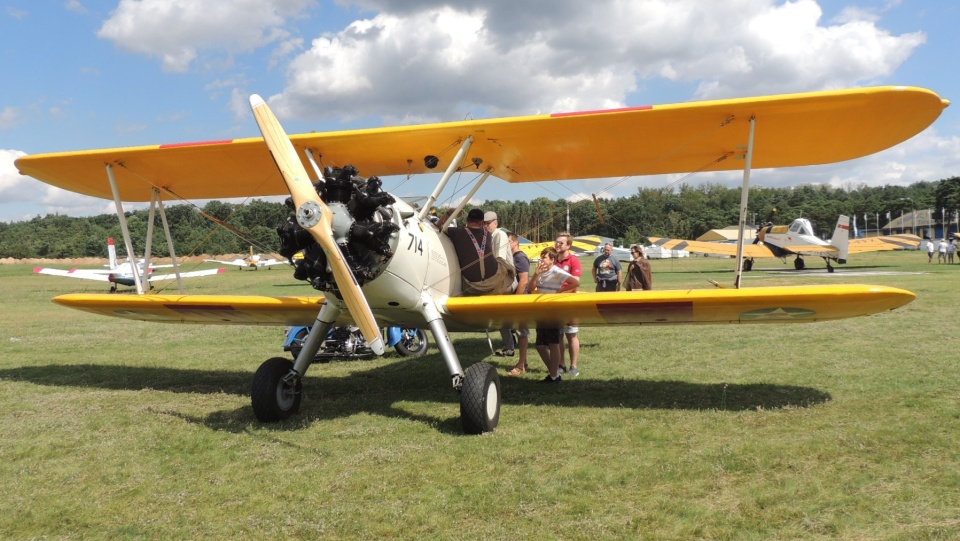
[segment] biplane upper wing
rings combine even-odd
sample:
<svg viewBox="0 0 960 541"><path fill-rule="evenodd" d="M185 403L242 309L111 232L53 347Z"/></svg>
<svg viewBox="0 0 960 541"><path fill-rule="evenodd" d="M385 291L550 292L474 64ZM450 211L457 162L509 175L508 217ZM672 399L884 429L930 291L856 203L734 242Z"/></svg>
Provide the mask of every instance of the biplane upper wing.
<svg viewBox="0 0 960 541"><path fill-rule="evenodd" d="M898 234L896 235L851 239L848 246L848 253L853 254L880 251L900 250L904 249L911 250L916 250L919 246L921 241L920 237L912 234Z"/></svg>
<svg viewBox="0 0 960 541"><path fill-rule="evenodd" d="M453 297L440 303L450 330L471 331L512 327L557 327L573 322L582 326L789 322L808 322L860 316L891 310L911 302L916 297L912 292L885 286L857 285L824 285L668 291L621 292ZM58 296L53 300L61 305L102 315L153 322L250 325L312 325L325 298L319 296L275 297L235 295L160 295L126 296L78 293ZM338 324L349 323L349 315L344 311ZM406 325L426 327L425 322L408 321Z"/></svg>
<svg viewBox="0 0 960 541"><path fill-rule="evenodd" d="M315 149L325 165L354 164L364 176L402 175L443 171L454 157L460 143L470 136L474 138L463 167L492 170L493 175L510 182L523 182L742 169L751 118L756 118L756 140L752 164L754 168L784 167L838 162L874 153L906 140L929 126L949 103L930 90L913 87L874 87L868 88L639 107L621 109L294 135L290 138L297 150ZM260 137L229 140L31 155L16 160L19 172L73 192L109 199L113 197L103 169L111 163L124 201L149 201L155 187L167 198L198 199L282 195L288 192Z"/></svg>
<svg viewBox="0 0 960 541"><path fill-rule="evenodd" d="M732 243L698 241L656 237L647 237L652 245L673 250L684 250L695 253L737 257L737 245ZM753 258L776 257L775 253L763 244L743 244L743 257Z"/></svg>

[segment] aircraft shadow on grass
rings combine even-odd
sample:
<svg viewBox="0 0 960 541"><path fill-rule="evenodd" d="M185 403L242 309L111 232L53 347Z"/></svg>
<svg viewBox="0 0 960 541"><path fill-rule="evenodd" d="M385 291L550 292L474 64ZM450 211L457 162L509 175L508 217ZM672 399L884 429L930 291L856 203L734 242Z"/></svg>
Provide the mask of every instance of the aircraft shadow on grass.
<svg viewBox="0 0 960 541"><path fill-rule="evenodd" d="M361 368L345 376L325 376L321 367L305 379L306 392L298 415L278 424L257 423L249 406L216 412L202 418L186 416L178 412L158 411L218 430L245 431L253 424L282 431L307 427L313 422L365 413L422 422L444 433L462 434L459 416L442 417L412 413L396 405L403 402L457 403L460 399L445 386L437 384L448 379L441 354L434 352L419 358L400 358L395 362L363 370L364 360L342 361L358 364ZM830 394L815 388L767 383L695 383L680 381L629 379L596 380L583 377L552 386L539 383L546 372L535 351L531 351L530 364L536 371L524 377L501 376L504 404L602 408L740 411L808 407L832 400ZM0 370L0 380L29 382L40 385L125 390L152 390L176 393L227 394L248 397L250 390L250 373L246 371L206 370L112 365L79 364L28 366ZM465 357L479 360L487 346L484 339L457 341ZM508 369L516 360L508 357L499 368Z"/></svg>

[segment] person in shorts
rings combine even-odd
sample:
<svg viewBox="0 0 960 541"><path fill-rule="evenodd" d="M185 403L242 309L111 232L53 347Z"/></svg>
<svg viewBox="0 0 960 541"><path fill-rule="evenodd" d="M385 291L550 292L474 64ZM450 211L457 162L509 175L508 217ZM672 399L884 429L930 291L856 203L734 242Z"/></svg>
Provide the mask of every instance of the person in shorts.
<svg viewBox="0 0 960 541"><path fill-rule="evenodd" d="M557 266L557 250L551 246L542 251L540 261L533 277L530 281L530 289L536 289L536 293L561 293L576 289L580 282L578 277ZM560 369L561 341L561 329L553 327L537 327L536 332L536 347L548 370L548 374L543 382L548 383L561 381Z"/></svg>

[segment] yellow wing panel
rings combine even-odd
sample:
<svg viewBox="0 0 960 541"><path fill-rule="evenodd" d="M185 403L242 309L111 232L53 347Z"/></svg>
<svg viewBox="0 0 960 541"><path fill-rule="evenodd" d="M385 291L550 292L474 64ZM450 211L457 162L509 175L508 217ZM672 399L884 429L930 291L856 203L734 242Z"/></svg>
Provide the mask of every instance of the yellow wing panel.
<svg viewBox="0 0 960 541"><path fill-rule="evenodd" d="M323 296L305 297L286 297L211 295L149 295L135 296L108 294L66 294L54 298L53 301L63 306L106 316L153 322L234 325L264 325L268 326L313 325L324 300ZM347 316L341 323L350 322Z"/></svg>
<svg viewBox="0 0 960 541"><path fill-rule="evenodd" d="M602 237L590 235L591 236L580 236L572 238L572 243L570 251L577 257L583 256L589 253L595 253L597 249L603 242ZM547 241L545 242L520 244L519 248L530 260L538 260L542 251L548 247L555 247L555 241Z"/></svg>
<svg viewBox="0 0 960 541"><path fill-rule="evenodd" d="M450 298L444 304L445 322L452 331L475 331L500 328L504 326L556 327L569 323L585 326L794 322L816 321L860 316L891 310L911 302L916 296L909 291L881 286L847 285L827 285L730 289L686 290L466 297ZM108 294L67 294L53 299L61 305L102 315L152 322L249 325L312 325L323 301L323 297L294 297L175 295L124 296Z"/></svg>
<svg viewBox="0 0 960 541"><path fill-rule="evenodd" d="M861 316L890 310L909 303L916 297L909 291L880 286L848 285L829 285L728 289L686 290L497 296L493 297L461 297L449 299L446 304L448 327L497 329L505 325L535 327L558 327L569 323L583 326L805 322Z"/></svg>
<svg viewBox="0 0 960 541"><path fill-rule="evenodd" d="M494 176L512 182L523 182L742 169L751 116L757 118L753 168L784 167L828 163L852 159L883 150L914 136L935 121L949 103L930 90L912 87L875 87L586 112L295 135L290 137L298 151L316 148L326 165L355 164L364 176L418 174L445 170L460 143L471 135L475 139L465 163L481 160L480 169L492 168ZM113 163L123 201L149 201L153 186L184 199L251 197L287 194L286 190L261 138L31 155L16 161L19 172L73 192L112 199L104 167ZM432 170L425 165L425 156L436 156L439 164Z"/></svg>
<svg viewBox="0 0 960 541"><path fill-rule="evenodd" d="M916 250L919 246L921 241L920 237L910 234L900 234L894 235L849 240L848 252L851 254L880 251L901 250L899 249Z"/></svg>
<svg viewBox="0 0 960 541"><path fill-rule="evenodd" d="M717 255L724 255L734 257L737 255L737 245L734 243L720 243L656 237L649 237L650 242L654 245L667 249L676 250L684 250L694 253L699 253ZM775 255L770 249L763 245L759 244L744 244L743 257L756 258L775 257Z"/></svg>

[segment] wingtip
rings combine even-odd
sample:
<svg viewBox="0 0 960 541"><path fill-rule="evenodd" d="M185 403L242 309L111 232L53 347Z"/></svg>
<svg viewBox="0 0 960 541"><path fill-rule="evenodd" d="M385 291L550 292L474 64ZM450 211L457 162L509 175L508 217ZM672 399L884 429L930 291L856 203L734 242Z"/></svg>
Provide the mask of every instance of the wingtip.
<svg viewBox="0 0 960 541"><path fill-rule="evenodd" d="M261 105L265 104L265 103L261 96L257 94L252 94L249 99L250 104L251 108L255 108Z"/></svg>

